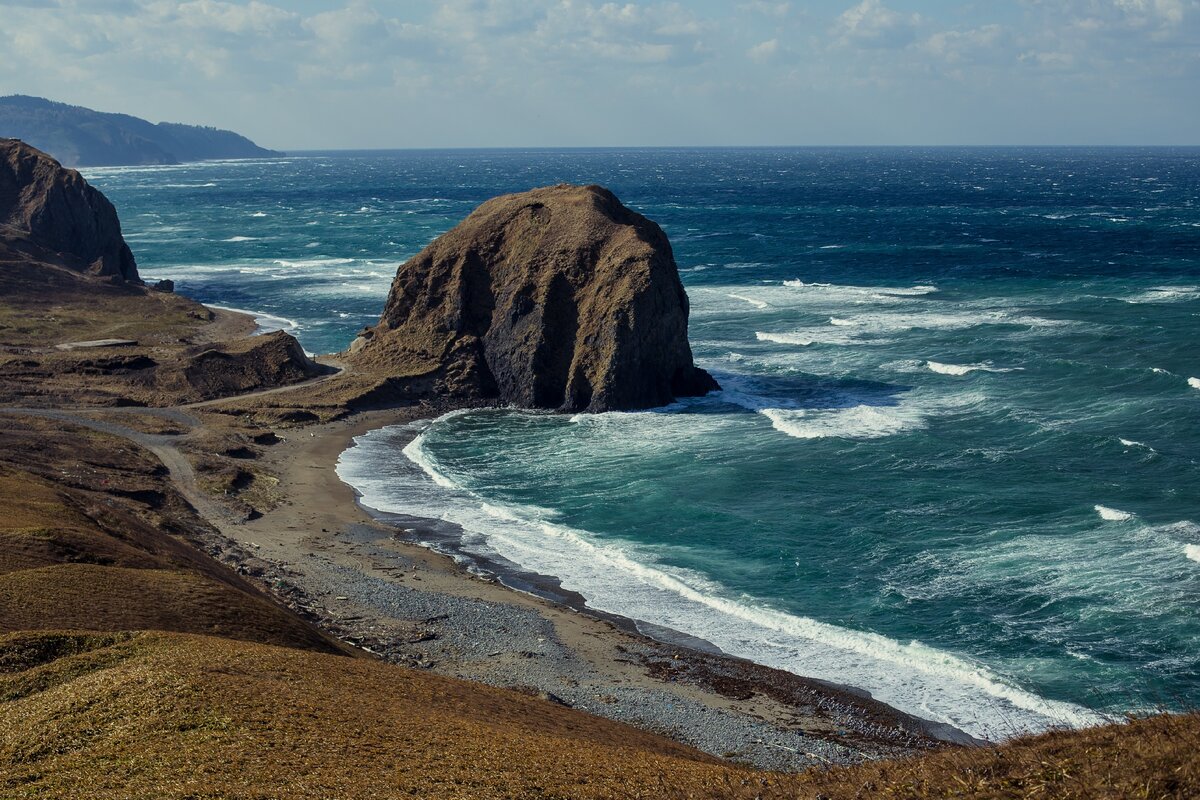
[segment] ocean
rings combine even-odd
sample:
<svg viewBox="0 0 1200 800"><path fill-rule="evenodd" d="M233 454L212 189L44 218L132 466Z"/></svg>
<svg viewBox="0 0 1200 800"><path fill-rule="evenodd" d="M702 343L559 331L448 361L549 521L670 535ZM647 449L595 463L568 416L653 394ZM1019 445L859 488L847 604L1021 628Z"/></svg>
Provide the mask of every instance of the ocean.
<svg viewBox="0 0 1200 800"><path fill-rule="evenodd" d="M337 352L377 318L396 267L490 196L559 182L602 183L668 233L691 303L690 339L698 361L719 379L724 391L648 412L569 416L504 409L461 412L415 426L372 431L341 457L338 472L374 509L446 520L460 526L465 551L558 578L592 607L707 640L729 653L804 675L858 687L905 711L993 739L1054 726L1081 726L1129 713L1200 706L1200 325L1200 149L819 149L432 151L303 154L279 160L85 170L85 175L114 201L144 277L174 279L178 290L206 303L254 311L265 327L288 329L312 352Z"/></svg>

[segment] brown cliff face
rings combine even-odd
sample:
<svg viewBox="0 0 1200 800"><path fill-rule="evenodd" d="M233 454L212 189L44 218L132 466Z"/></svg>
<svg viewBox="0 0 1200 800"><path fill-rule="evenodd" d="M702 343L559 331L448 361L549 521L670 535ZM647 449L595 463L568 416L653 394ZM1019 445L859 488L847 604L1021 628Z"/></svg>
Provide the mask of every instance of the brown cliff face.
<svg viewBox="0 0 1200 800"><path fill-rule="evenodd" d="M354 364L378 373L405 376L432 375L436 394L493 400L524 407L593 412L654 407L682 396L698 396L719 387L705 371L694 366L687 338L688 303L667 238L658 225L623 206L612 193L602 187L561 185L496 198L481 205L467 219L398 269L379 325L364 332L350 350Z"/></svg>
<svg viewBox="0 0 1200 800"><path fill-rule="evenodd" d="M89 185L76 171L65 169L50 156L18 140L0 138L0 243L22 251L30 245L60 256L64 266L92 275L140 284L134 257L123 239L115 208L101 193Z"/></svg>

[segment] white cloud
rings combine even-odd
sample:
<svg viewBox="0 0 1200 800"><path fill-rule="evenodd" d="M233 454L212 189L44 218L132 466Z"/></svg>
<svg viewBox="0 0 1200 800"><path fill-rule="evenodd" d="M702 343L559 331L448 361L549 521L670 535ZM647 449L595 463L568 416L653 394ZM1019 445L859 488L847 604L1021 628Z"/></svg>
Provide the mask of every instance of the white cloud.
<svg viewBox="0 0 1200 800"><path fill-rule="evenodd" d="M859 4L848 9L839 16L834 29L842 42L875 47L902 47L912 42L922 19L919 14L903 14L885 7L880 0L863 0Z"/></svg>
<svg viewBox="0 0 1200 800"><path fill-rule="evenodd" d="M747 50L747 56L753 61L761 63L768 61L778 53L779 49L779 41L775 38L758 43Z"/></svg>
<svg viewBox="0 0 1200 800"><path fill-rule="evenodd" d="M784 18L791 12L791 2L767 2L764 0L752 0L752 2L741 3L737 6L738 10L744 13L755 13L770 17Z"/></svg>
<svg viewBox="0 0 1200 800"><path fill-rule="evenodd" d="M955 65L975 63L994 63L1006 61L1011 55L1011 36L1006 28L997 24L989 24L976 29L939 31L930 35L921 42L920 46L923 51L943 62Z"/></svg>
<svg viewBox="0 0 1200 800"><path fill-rule="evenodd" d="M874 142L889 130L942 134L938 120L975 125L988 137L1012 124L1013 115L1030 118L1020 140L1032 141L1039 125L1067 130L1079 119L1102 119L1116 109L1148 130L1200 130L1194 97L1200 96L1200 0L1024 0L1002 13L989 3L960 4L951 14L911 0L843 0L837 10L821 12L821 4L742 0L737 5L695 1L521 0L324 0L305 4L260 0L0 0L0 93L23 92L147 116L236 127L278 146L559 143L621 143L717 141L853 141L854 119ZM1006 92L1017 98L1003 115L989 99Z"/></svg>

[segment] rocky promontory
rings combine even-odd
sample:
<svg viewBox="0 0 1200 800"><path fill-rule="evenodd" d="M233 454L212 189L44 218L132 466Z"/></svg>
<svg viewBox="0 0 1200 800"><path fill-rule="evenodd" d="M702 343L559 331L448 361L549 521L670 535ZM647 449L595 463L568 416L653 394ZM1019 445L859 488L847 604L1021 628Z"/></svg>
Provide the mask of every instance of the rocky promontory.
<svg viewBox="0 0 1200 800"><path fill-rule="evenodd" d="M596 412L654 407L672 402L677 397L702 395L719 387L707 372L695 366L687 338L688 302L666 235L657 224L623 206L611 192L599 186L561 185L493 198L398 269L379 324L364 331L351 348L351 362L376 374L426 378L434 394L535 408Z"/></svg>
<svg viewBox="0 0 1200 800"><path fill-rule="evenodd" d="M77 172L63 167L55 159L19 140L0 139L0 326L0 402L45 406L85 402L97 405L155 405L200 401L299 383L334 371L309 359L295 338L281 331L267 336L246 336L255 329L251 319L213 311L185 297L171 294L169 282L159 282L154 292L143 284L112 204Z"/></svg>
<svg viewBox="0 0 1200 800"><path fill-rule="evenodd" d="M104 195L87 183L78 172L64 168L53 157L16 139L0 139L0 246L47 258L76 271L120 281L140 283L135 260L123 238L116 211Z"/></svg>

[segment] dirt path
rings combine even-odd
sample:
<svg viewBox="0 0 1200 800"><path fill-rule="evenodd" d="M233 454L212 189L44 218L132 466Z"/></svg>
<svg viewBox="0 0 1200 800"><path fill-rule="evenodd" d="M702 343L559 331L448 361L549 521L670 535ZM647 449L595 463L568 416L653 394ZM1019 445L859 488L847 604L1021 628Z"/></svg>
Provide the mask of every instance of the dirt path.
<svg viewBox="0 0 1200 800"><path fill-rule="evenodd" d="M200 488L190 461L174 444L181 435L161 435L144 433L116 423L96 419L84 415L107 411L119 411L123 413L144 413L173 421L194 429L202 425L198 419L178 409L167 408L163 409L89 409L85 412L71 410L22 408L1 408L0 413L41 417L55 419L126 439L154 454L168 470L171 480L177 489L199 514L215 524L230 515Z"/></svg>

